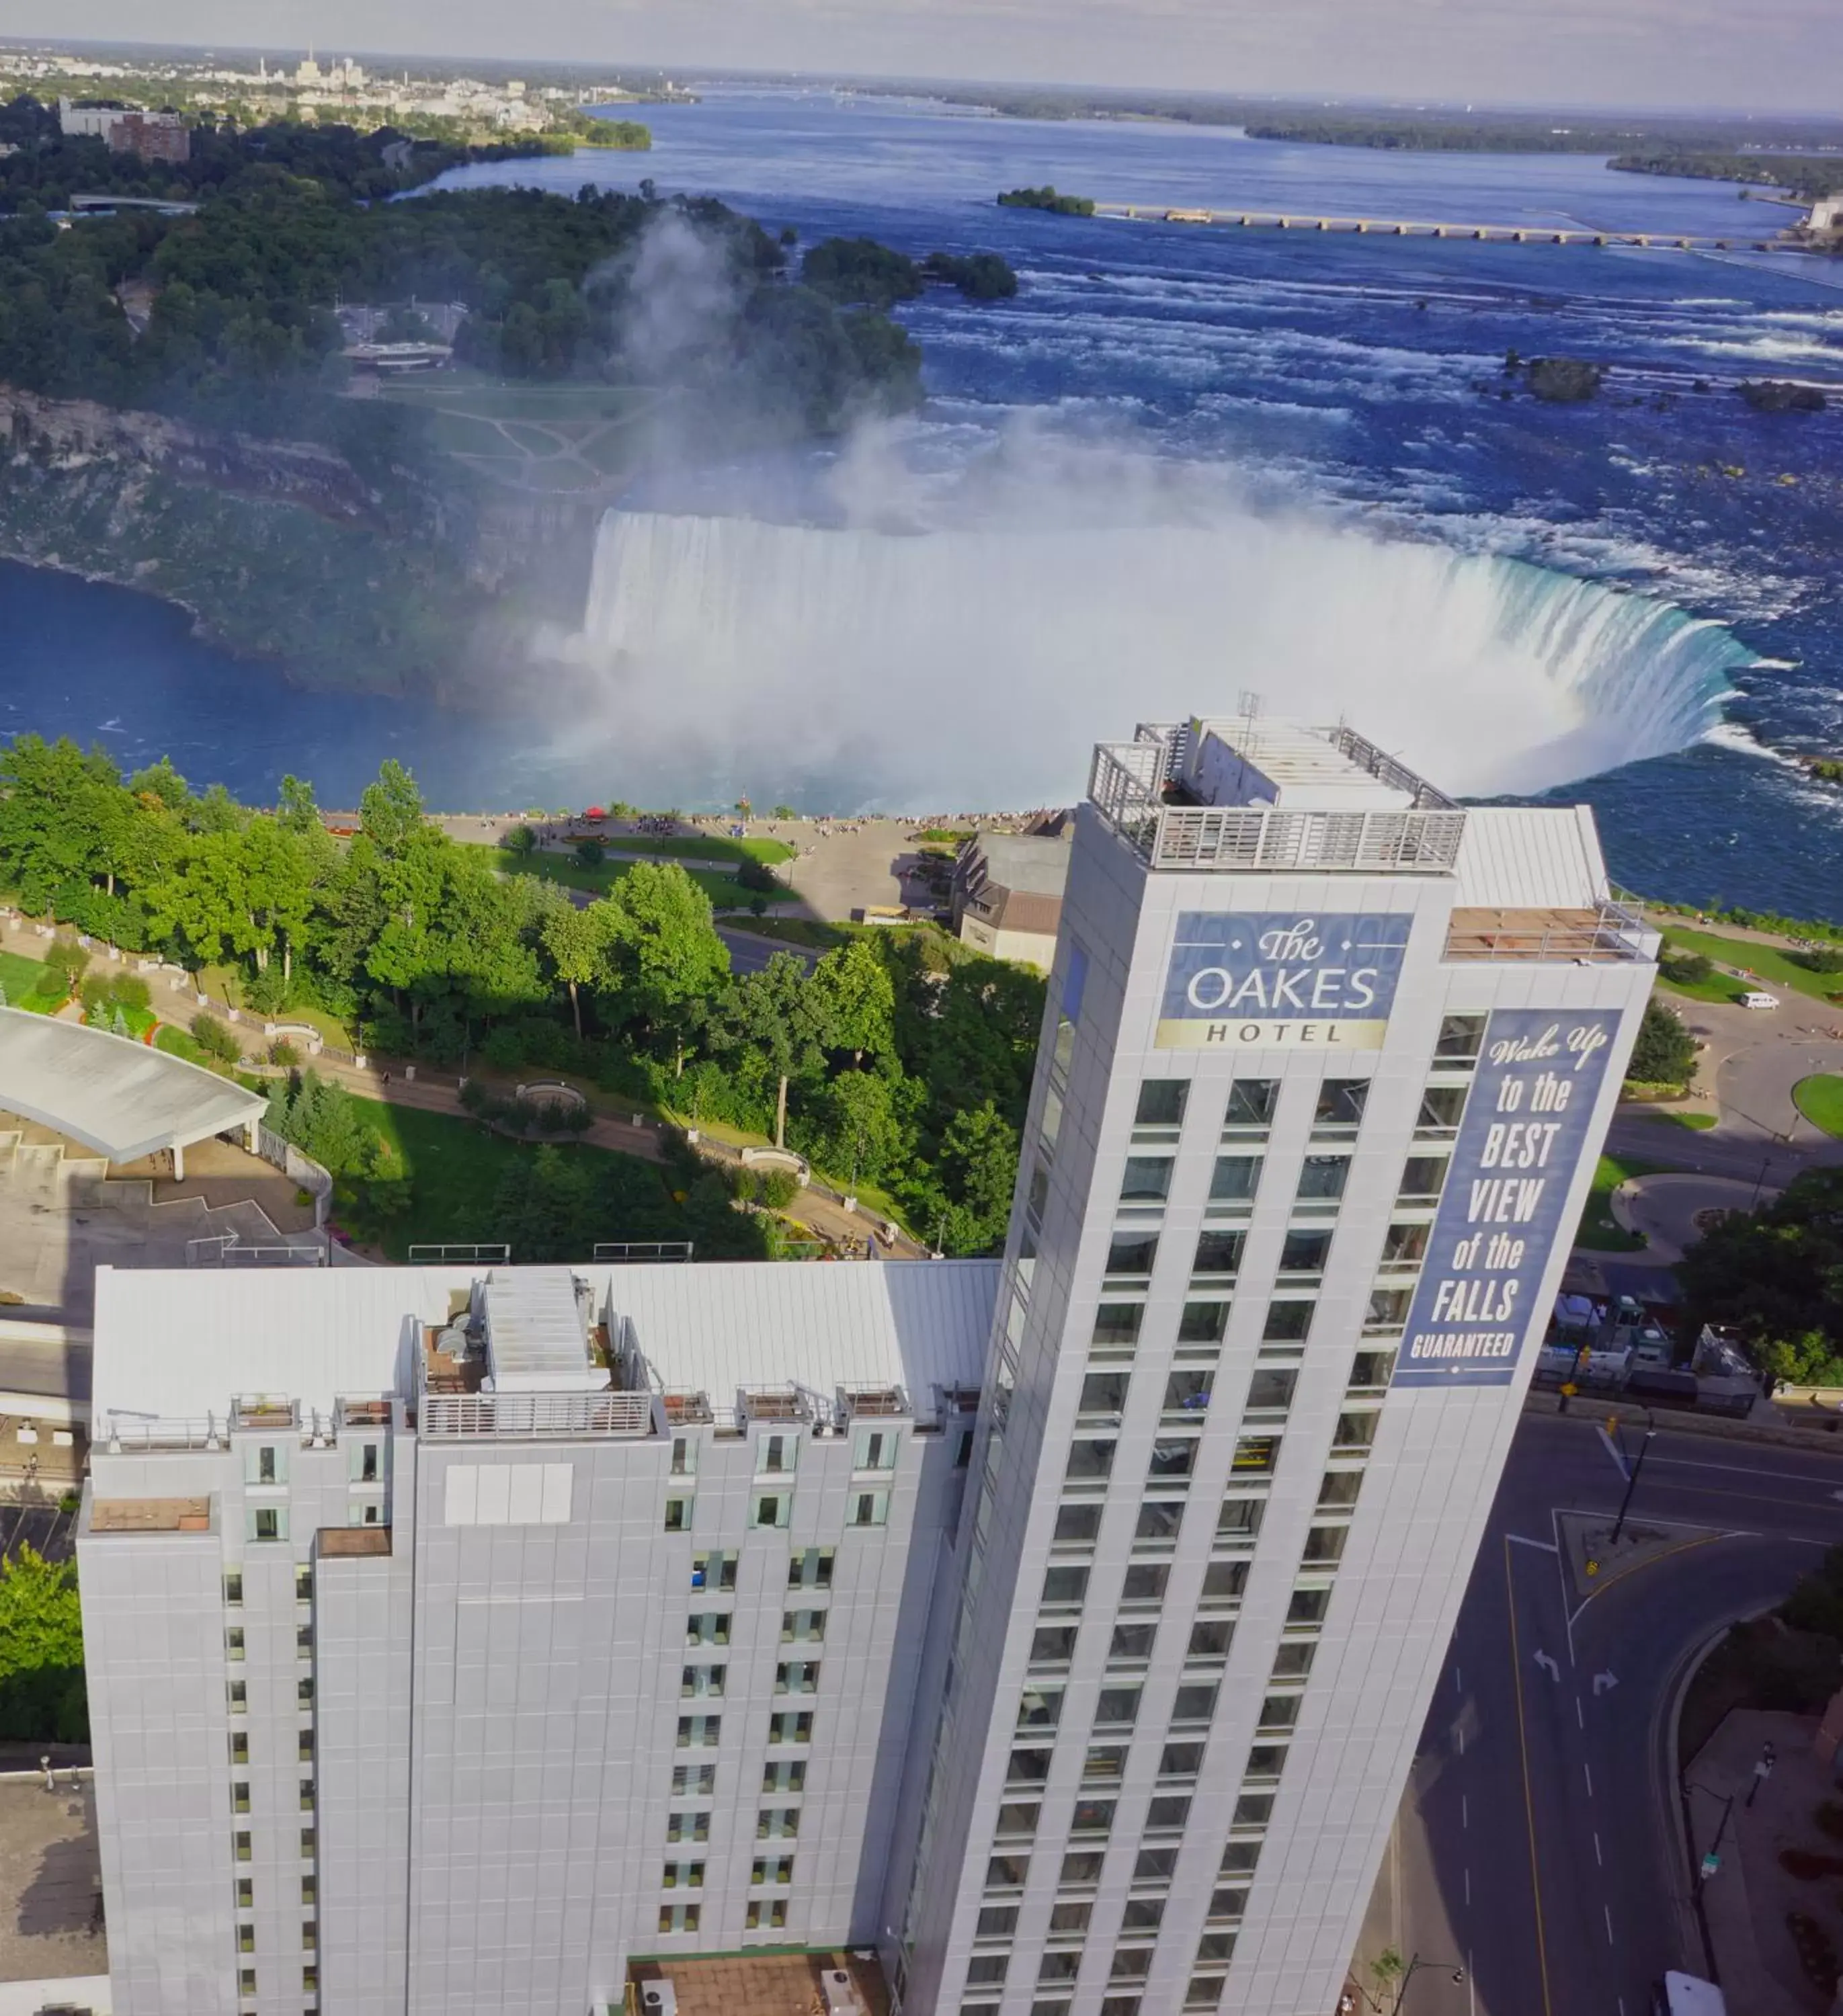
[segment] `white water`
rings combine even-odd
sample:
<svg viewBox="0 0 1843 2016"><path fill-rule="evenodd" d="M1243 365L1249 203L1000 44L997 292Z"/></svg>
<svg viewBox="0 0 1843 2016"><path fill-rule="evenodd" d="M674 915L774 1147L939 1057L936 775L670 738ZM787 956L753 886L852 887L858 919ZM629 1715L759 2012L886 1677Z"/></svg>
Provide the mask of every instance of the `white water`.
<svg viewBox="0 0 1843 2016"><path fill-rule="evenodd" d="M1311 521L1220 509L1200 522L890 532L700 515L611 511L602 524L579 653L605 718L582 725L649 754L662 778L713 769L754 796L868 808L991 808L1069 802L1081 790L1093 742L1130 735L1135 721L1235 711L1242 689L1259 690L1270 713L1351 722L1455 794L1529 793L1695 742L1716 725L1729 671L1751 661L1731 635L1672 606L1516 562L1378 539Z"/></svg>

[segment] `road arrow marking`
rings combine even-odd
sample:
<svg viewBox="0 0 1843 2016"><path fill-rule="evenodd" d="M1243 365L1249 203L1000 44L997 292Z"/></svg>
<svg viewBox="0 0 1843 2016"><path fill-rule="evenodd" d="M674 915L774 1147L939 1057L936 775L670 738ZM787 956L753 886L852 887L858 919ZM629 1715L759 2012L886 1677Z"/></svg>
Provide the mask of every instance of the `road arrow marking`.
<svg viewBox="0 0 1843 2016"><path fill-rule="evenodd" d="M1552 1656L1538 1649L1534 1654L1535 1662L1546 1670L1552 1679L1558 1681L1560 1676L1559 1664Z"/></svg>
<svg viewBox="0 0 1843 2016"><path fill-rule="evenodd" d="M1592 1681L1592 1690L1596 1699L1604 1691L1610 1691L1618 1684L1616 1676L1610 1669L1595 1674Z"/></svg>

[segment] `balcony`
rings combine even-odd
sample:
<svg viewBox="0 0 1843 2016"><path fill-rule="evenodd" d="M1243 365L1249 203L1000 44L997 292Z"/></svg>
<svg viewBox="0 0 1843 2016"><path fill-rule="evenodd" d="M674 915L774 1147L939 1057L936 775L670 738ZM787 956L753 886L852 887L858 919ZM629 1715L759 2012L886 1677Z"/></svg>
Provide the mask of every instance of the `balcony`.
<svg viewBox="0 0 1843 2016"><path fill-rule="evenodd" d="M1646 923L1640 912L1609 901L1591 908L1455 908L1451 914L1444 957L1449 962L1481 961L1582 964L1654 961L1661 935Z"/></svg>

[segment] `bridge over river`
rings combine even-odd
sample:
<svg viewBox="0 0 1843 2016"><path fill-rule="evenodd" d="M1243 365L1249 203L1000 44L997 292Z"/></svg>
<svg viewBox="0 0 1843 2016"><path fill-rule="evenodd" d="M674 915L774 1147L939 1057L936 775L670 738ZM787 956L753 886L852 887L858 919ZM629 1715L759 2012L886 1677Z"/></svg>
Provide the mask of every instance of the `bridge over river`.
<svg viewBox="0 0 1843 2016"><path fill-rule="evenodd" d="M1274 211L1244 211L1097 201L1095 214L1120 220L1332 234L1436 239L1526 244L1698 250L1797 251L1805 248L1784 234L1762 236L1740 234L1711 235L1661 232L1601 230L1586 228L1451 222Z"/></svg>

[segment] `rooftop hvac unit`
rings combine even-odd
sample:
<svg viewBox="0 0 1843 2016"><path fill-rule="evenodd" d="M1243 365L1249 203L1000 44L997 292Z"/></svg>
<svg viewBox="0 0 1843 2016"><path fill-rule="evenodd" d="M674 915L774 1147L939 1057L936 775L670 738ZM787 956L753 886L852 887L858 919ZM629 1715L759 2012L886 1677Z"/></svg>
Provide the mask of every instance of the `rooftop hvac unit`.
<svg viewBox="0 0 1843 2016"><path fill-rule="evenodd" d="M834 1968L823 1971L821 1978L821 1995L826 2016L866 2016L864 2004L859 1997L853 1977L847 1970Z"/></svg>
<svg viewBox="0 0 1843 2016"><path fill-rule="evenodd" d="M643 2016L676 2016L677 2005L675 1986L669 1979L659 1978L643 1982L640 1990L640 2003Z"/></svg>

